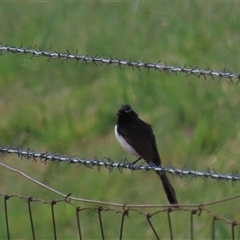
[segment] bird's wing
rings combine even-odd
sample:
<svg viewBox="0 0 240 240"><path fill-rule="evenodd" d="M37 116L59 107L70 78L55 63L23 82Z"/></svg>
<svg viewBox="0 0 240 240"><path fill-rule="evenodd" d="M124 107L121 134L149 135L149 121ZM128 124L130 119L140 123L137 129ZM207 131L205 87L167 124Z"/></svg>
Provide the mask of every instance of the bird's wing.
<svg viewBox="0 0 240 240"><path fill-rule="evenodd" d="M135 150L143 159L149 163L153 163L158 166L161 164L160 156L159 155L157 149L155 137L152 131L151 126L144 122L140 122L142 123L140 125L138 121L138 125L137 128L133 121L133 123L128 127L132 130L131 131L127 131L123 129L120 129L120 133L125 139L128 143L128 144L132 146Z"/></svg>

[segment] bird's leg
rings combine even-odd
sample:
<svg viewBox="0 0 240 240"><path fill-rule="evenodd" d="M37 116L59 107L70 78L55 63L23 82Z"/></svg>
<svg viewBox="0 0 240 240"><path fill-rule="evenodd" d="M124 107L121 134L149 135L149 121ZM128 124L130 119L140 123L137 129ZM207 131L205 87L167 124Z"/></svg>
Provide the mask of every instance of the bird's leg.
<svg viewBox="0 0 240 240"><path fill-rule="evenodd" d="M138 162L138 161L142 159L142 157L139 157L138 159L129 164L129 168L133 168L131 167Z"/></svg>

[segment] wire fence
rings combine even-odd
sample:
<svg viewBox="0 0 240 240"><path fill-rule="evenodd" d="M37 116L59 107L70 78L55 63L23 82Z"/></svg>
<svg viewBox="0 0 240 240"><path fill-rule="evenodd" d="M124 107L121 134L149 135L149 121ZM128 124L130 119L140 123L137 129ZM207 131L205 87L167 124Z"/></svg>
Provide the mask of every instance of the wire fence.
<svg viewBox="0 0 240 240"><path fill-rule="evenodd" d="M44 184L37 181L26 174L20 171L10 167L0 161L0 166L19 174L28 179L52 192L56 193L62 198L49 201L31 196L22 196L14 194L8 194L0 193L2 199L4 204L2 216L4 216L5 221L6 233L7 239L11 239L11 232L13 228L8 212L14 211L8 206L12 199L24 200L24 204L26 205L25 218L28 218L28 223L31 228L31 235L32 239L38 239L36 232L37 225L35 220L39 216L35 216L32 207L34 204L39 203L49 206L51 215L50 221L52 225L52 239L58 239L58 230L57 223L59 220L56 216L56 208L59 203L64 203L72 207L76 213L70 217L75 220L76 232L79 239L84 239L84 221L83 212L90 211L95 216L93 224L101 239L112 238L124 239L124 234L126 226L136 228L135 221L126 221L137 214L137 218L142 220L143 224L149 228L155 239L162 239L158 221L152 221L159 216L167 216L167 231L170 239L178 238L178 233L174 231L173 222L177 212L181 213L181 217L188 215L190 220L182 231L188 232L188 238L193 239L199 236L195 234L195 230L197 223L196 216L200 217L205 213L209 215L208 223L211 224L211 239L218 239L218 222L220 221L228 225L230 230L229 234L229 238L236 239L240 231L240 222L233 219L229 219L214 212L209 207L214 206L240 198L240 194L235 196L208 203L196 204L180 204L178 209L171 205L134 205L99 201L95 200L83 199L72 197L70 193L65 194L51 188ZM73 163L90 168L96 166L99 171L99 167L105 167L111 171L116 167L121 173L123 168L130 168L132 171L137 170L146 171L150 170L157 171L166 171L177 176L188 176L193 177L192 173L196 171L177 170L173 168L167 167L168 168L145 165L147 166L131 164L127 161L120 163L115 162L109 159L106 161L100 161L96 159L90 160L82 159L75 157L69 157L47 153L39 153L35 151L18 149L14 147L0 147L0 154L12 154L16 156L20 159L26 159L36 162L39 160L42 164L48 161ZM116 218L113 216L118 216L119 220L118 233L114 236L108 236L107 227L103 219L107 213L111 213L111 218ZM214 176L218 176L217 179L232 180L237 181L240 177L229 174L214 173ZM210 174L209 171L205 173L198 172L194 177L201 177Z"/></svg>
<svg viewBox="0 0 240 240"><path fill-rule="evenodd" d="M63 238L61 230L58 226L58 222L64 217L58 215L58 206L63 210L62 203L74 210L70 217L73 226L71 230L75 231L75 238L82 239L89 238L90 234L85 231L86 225L94 226L94 230L99 238L104 239L120 239L129 238L129 233L127 229L131 228L135 229L134 237L139 240L142 236L140 226L147 226L148 239L159 239L167 238L171 239L180 238L179 230L180 231L188 234L181 237L190 239L199 238L204 230L209 230L209 238L214 239L220 239L223 230L228 239L240 239L240 221L216 212L210 208L225 204L235 200L239 201L240 195L233 196L215 201L198 204L180 204L178 208L170 205L134 205L99 201L95 199L76 198L70 193L62 193L36 180L23 172L13 168L0 161L0 166L23 177L53 193L58 194L59 199L46 200L46 198L38 198L30 193L26 196L15 194L11 194L1 191L0 196L3 201L3 206L0 210L3 224L2 228L7 239L16 238L17 234L14 230L16 228L15 221L12 216L16 211L15 207L23 204L25 221L30 228L30 233L29 238L38 239L45 230L44 226L39 226L39 212L33 210L36 205L40 210L47 206L50 211L49 217L47 221L48 226L52 226L51 233L48 237L54 239ZM105 168L111 172L116 169L121 172L125 169L129 169L132 171L152 171L167 172L175 177L200 178L235 183L240 180L240 176L237 172L227 173L222 173L218 172L213 169L207 169L203 171L189 170L186 165L180 169L175 168L171 166L158 166L143 164L132 164L126 159L117 162L110 158L98 159L97 158L91 159L80 158L76 156L66 156L58 154L53 154L49 152L38 152L29 149L25 150L15 147L6 147L0 146L0 156L11 155L20 159L43 163L52 162L67 163L98 170ZM68 50L64 53L50 50L36 50L36 46L32 48L15 47L6 45L4 46L0 44L0 55L8 53L19 54L28 54L32 57L46 57L48 61L55 59L74 61L77 63L93 63L97 66L108 64L117 66L120 68L124 66L139 70L146 69L149 71L158 70L169 75L173 73L187 76L192 75L197 77L206 79L207 77L216 78L220 81L225 79L237 84L240 79L240 75L225 69L221 71L214 71L209 68L204 70L196 67L189 66L177 67L159 63L150 63L112 58L85 55L72 54ZM118 228L112 232L108 230L114 225ZM93 216L90 220L86 212ZM175 225L183 224L180 228ZM11 204L16 199L17 203ZM183 219L189 219L184 222ZM20 238L26 238L25 235Z"/></svg>
<svg viewBox="0 0 240 240"><path fill-rule="evenodd" d="M11 239L10 232L12 226L9 220L9 211L11 211L8 206L10 199L16 198L20 201L24 200L24 204L26 204L26 218L28 218L28 223L31 228L32 239L38 239L35 232L36 225L34 220L38 217L33 215L32 206L36 201L49 206L51 212L52 236L53 239L58 239L58 230L57 225L58 219L56 219L55 214L56 208L58 203L63 202L73 207L76 215L71 217L75 219L76 232L79 239L83 239L82 221L81 216L84 211L92 211L95 215L95 220L93 224L95 227L94 231L98 231L102 239L109 238L114 238L123 239L124 231L126 223L126 217L130 218L132 214L136 213L142 219L152 232L156 239L160 239L161 235L159 229L159 223L157 224L152 221L153 217L159 215L167 215L168 223L168 233L171 239L178 238L177 232L175 235L172 225L172 219L175 217L173 212L180 212L189 215L189 223L187 228L189 229L189 238L193 239L198 237L194 235L195 216L200 217L204 213L209 214L212 222L211 225L211 235L212 239L215 239L215 235L217 231L217 222L221 221L229 225L230 233L228 238L234 239L238 239L240 227L240 222L234 221L221 216L219 216L207 208L204 204L194 207L194 206L175 208L171 207L167 208L160 208L155 206L151 206L151 210L146 206L131 206L126 204L121 206L118 208L114 207L110 202L108 206L88 207L82 207L79 205L75 205L71 200L68 195L63 199L58 200L46 201L43 199L37 199L33 197L26 196L10 195L0 193L0 195L4 203L4 210L3 214L5 218L6 231L7 239ZM118 227L119 232L112 236L106 236L105 231L103 218L102 216L108 212L120 216L121 220ZM128 221L128 224L136 229L134 222ZM183 232L186 229L182 229Z"/></svg>

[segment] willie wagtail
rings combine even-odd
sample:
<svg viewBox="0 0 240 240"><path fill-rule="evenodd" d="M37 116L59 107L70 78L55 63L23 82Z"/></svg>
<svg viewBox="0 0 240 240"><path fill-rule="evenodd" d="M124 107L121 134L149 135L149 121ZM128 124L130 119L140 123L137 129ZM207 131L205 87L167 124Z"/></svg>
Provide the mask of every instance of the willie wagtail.
<svg viewBox="0 0 240 240"><path fill-rule="evenodd" d="M157 149L156 140L151 126L139 118L138 116L132 109L129 105L122 105L117 114L118 115L117 122L115 126L115 135L120 144L124 150L128 153L139 158L134 162L134 163L142 158L149 164L153 163L154 165L159 166L161 165L161 161L160 156ZM174 188L172 186L166 174L157 172L160 178L166 194L168 199L171 204L178 204Z"/></svg>

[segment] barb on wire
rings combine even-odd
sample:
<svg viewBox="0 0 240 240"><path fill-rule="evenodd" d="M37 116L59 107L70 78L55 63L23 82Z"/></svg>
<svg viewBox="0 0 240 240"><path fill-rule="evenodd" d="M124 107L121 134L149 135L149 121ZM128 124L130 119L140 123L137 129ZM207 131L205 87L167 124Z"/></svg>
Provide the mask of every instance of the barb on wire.
<svg viewBox="0 0 240 240"><path fill-rule="evenodd" d="M169 65L165 64L161 64L161 61L154 63L148 63L136 61L114 58L110 56L109 58L103 57L98 57L98 54L91 56L87 55L89 54L78 55L78 51L76 51L76 54L71 54L69 50L65 53L58 52L56 51L52 51L51 48L49 50L41 50L43 49L36 50L36 45L33 49L29 48L23 48L22 45L20 47L16 47L5 45L0 44L0 55L10 52L16 54L30 54L31 58L36 57L46 57L49 62L52 59L59 59L63 62L67 60L75 60L77 65L78 62L87 64L89 63L93 63L97 66L100 66L104 64L113 64L121 68L121 66L127 66L133 69L137 68L140 72L142 67L148 70L148 71L153 70L157 70L162 71L168 75L172 73L182 73L186 76L192 75L199 78L203 76L205 80L208 75L213 79L217 77L219 82L224 78L228 79L233 83L233 79L237 79L236 85L240 80L240 74L236 74L231 72L224 68L222 71L213 71L208 67L204 70L197 67L190 66L190 67L185 66L183 67L176 67Z"/></svg>
<svg viewBox="0 0 240 240"><path fill-rule="evenodd" d="M35 161L39 160L41 162L46 163L47 161L58 162L66 162L64 163L83 165L89 168L97 167L98 171L102 167L106 168L111 172L116 167L121 173L123 169L129 169L132 171L136 170L147 171L151 170L155 171L164 172L168 172L174 176L183 177L189 177L193 178L194 177L211 178L217 180L231 181L234 183L240 180L240 175L232 173L224 174L218 173L214 170L207 169L205 172L193 170L188 170L185 165L182 169L178 169L170 166L163 167L165 166L146 165L142 164L138 165L130 163L125 159L119 162L115 162L109 158L105 158L102 160L97 160L96 158L91 160L84 158L72 157L68 157L63 155L55 154L51 154L50 152L40 153L28 149L24 150L14 147L4 147L0 146L0 153L9 154L15 154L22 159L24 158L30 160Z"/></svg>

